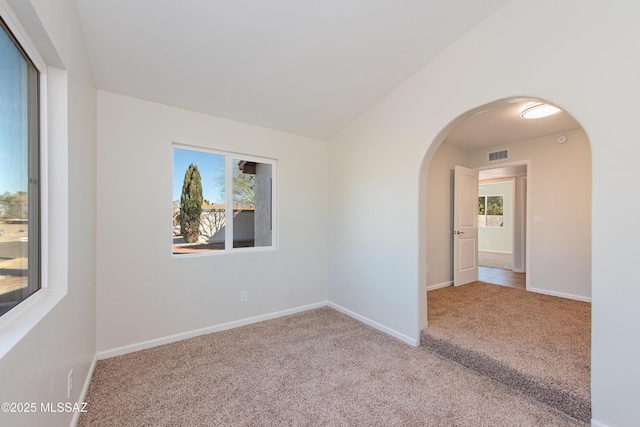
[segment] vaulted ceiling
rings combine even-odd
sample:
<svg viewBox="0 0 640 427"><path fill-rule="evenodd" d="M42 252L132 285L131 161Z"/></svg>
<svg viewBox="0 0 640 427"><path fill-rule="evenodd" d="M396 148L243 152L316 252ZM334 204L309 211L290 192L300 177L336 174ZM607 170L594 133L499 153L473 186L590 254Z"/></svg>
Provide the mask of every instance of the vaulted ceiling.
<svg viewBox="0 0 640 427"><path fill-rule="evenodd" d="M76 0L95 77L99 89L221 117L324 140L334 135L504 4L506 0L277 0L110 0ZM451 143L477 145L496 140L495 123L486 120L506 118L492 111L481 120L474 117L458 135ZM522 123L514 122L516 127L500 135L513 134Z"/></svg>
<svg viewBox="0 0 640 427"><path fill-rule="evenodd" d="M330 138L501 6L505 0L280 0L76 0L98 88L109 91L208 114L321 139Z"/></svg>

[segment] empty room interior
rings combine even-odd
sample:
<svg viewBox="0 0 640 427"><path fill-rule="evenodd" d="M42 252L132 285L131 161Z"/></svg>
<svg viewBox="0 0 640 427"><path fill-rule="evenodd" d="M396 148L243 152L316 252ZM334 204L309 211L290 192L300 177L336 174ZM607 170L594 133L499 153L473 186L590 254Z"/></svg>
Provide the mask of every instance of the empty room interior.
<svg viewBox="0 0 640 427"><path fill-rule="evenodd" d="M640 156L635 115L640 71L640 2L558 0L423 1L230 2L0 0L0 395L0 426L150 425L551 425L640 426L636 404L640 399L640 298L633 245L640 231L623 223L640 213L635 162Z"/></svg>

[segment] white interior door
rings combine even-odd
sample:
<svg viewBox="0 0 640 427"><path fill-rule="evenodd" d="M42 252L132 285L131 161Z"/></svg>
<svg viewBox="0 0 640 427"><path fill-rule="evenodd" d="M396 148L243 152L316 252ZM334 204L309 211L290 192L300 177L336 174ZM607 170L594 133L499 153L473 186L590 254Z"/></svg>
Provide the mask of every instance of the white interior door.
<svg viewBox="0 0 640 427"><path fill-rule="evenodd" d="M454 247L453 261L454 275L454 286L464 285L478 280L478 266L477 262L478 242L478 171L460 166L455 166L454 177L454 227L453 231Z"/></svg>

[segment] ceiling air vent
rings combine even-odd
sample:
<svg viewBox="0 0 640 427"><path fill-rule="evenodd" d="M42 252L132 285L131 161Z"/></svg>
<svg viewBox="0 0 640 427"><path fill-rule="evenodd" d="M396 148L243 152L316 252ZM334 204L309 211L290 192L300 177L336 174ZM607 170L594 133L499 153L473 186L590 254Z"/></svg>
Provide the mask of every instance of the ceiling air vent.
<svg viewBox="0 0 640 427"><path fill-rule="evenodd" d="M509 158L509 150L507 149L488 153L488 162L493 162L501 160L505 160Z"/></svg>

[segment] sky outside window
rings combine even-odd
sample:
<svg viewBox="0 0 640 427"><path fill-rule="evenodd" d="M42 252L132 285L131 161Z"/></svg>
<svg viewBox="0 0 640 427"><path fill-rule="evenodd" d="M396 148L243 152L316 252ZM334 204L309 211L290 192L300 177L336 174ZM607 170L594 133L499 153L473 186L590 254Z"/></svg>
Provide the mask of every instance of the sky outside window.
<svg viewBox="0 0 640 427"><path fill-rule="evenodd" d="M0 27L0 145L2 149L0 153L0 194L7 192L12 193L28 190L28 144L26 100L28 91L26 76L27 63L4 31Z"/></svg>

